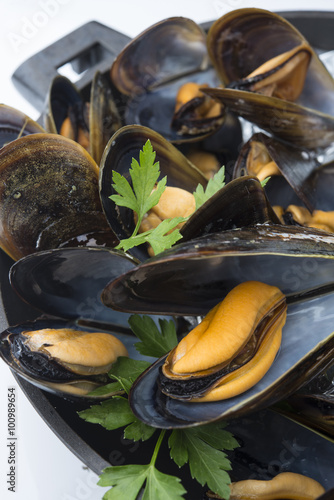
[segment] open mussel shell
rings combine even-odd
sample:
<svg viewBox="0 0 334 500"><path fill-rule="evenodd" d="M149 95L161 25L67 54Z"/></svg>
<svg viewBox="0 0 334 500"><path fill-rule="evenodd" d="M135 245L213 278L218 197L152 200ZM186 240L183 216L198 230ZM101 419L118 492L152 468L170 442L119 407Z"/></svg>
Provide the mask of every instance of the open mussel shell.
<svg viewBox="0 0 334 500"><path fill-rule="evenodd" d="M1 148L8 143L22 136L37 133L42 133L46 131L36 122L20 111L4 104L0 104L0 148Z"/></svg>
<svg viewBox="0 0 334 500"><path fill-rule="evenodd" d="M91 333L91 330L83 328L70 322L58 319L40 319L7 328L0 335L0 356L9 366L18 375L39 388L63 397L71 399L85 398L92 399L97 398L101 400L101 396L94 396L88 394L100 386L111 381L102 369L100 374L88 375L90 364L84 374L80 373L81 367L64 365L60 354L53 356L47 353L44 348L41 353L27 345L27 337L24 332L31 332L47 329L65 330L72 329ZM118 332L116 328L115 331L107 331L123 343L130 357L138 359L139 354L133 346L133 336ZM85 367L85 357L81 363ZM64 350L69 356L71 352ZM111 393L104 397L110 397ZM96 330L92 331L97 334Z"/></svg>
<svg viewBox="0 0 334 500"><path fill-rule="evenodd" d="M295 103L278 98L247 91L242 87L205 90L211 97L215 97L236 113L278 137L299 146L314 149L328 147L333 140L334 130L334 80L302 35L287 21L277 14L261 9L240 9L229 13L214 23L208 35L208 46L212 61L226 87L233 82L244 78L255 70L265 62L300 45L306 45L312 56L307 72L303 89Z"/></svg>
<svg viewBox="0 0 334 500"><path fill-rule="evenodd" d="M70 109L77 110L76 113L83 112L84 102L80 92L74 84L67 78L61 75L57 75L51 83L49 91L47 96L45 110L43 114L43 120L46 131L50 133L59 134L63 123L68 116Z"/></svg>
<svg viewBox="0 0 334 500"><path fill-rule="evenodd" d="M108 197L116 193L113 187L112 172L116 171L125 177L131 183L130 170L132 158L139 159L139 153L149 138L156 155L156 161L159 161L161 178L167 175L167 185L182 188L192 193L199 184L207 186L207 180L201 172L191 163L186 159L184 155L162 136L151 129L137 125L130 125L122 128L115 133L106 146L101 162L99 179L100 195L102 206L109 224L119 239L128 238L133 232L135 225L133 211L126 207L118 206ZM148 256L146 249L134 249L129 251L144 261Z"/></svg>
<svg viewBox="0 0 334 500"><path fill-rule="evenodd" d="M224 123L224 108L218 115L211 118L204 118L193 119L193 111L202 104L195 99L190 103L191 113L188 108L186 112L180 119L177 127L172 124L176 102L176 96L180 87L187 82L193 82L201 85L206 84L213 86L219 85L219 81L213 68L209 66L209 59L206 46L206 35L200 26L190 19L178 17L173 17L156 23L132 40L115 59L110 72L111 81L120 93L127 97L124 113L125 124L137 123L156 130L169 140L176 143L181 143L187 141L196 141L212 133Z"/></svg>
<svg viewBox="0 0 334 500"><path fill-rule="evenodd" d="M64 134L62 127L66 119L70 118L72 129L73 139L80 143L79 129L82 129L87 136L83 145L89 152L97 164L99 164L104 148L109 139L112 135L121 125L121 120L111 88L106 79L100 72L96 72L91 85L90 98L89 103L85 102L84 98L79 90L69 79L61 75L57 75L53 80L50 86L43 118L46 130L51 133Z"/></svg>
<svg viewBox="0 0 334 500"><path fill-rule="evenodd" d="M130 96L141 94L175 78L208 68L209 60L206 47L206 36L200 26L190 19L179 17L172 17L155 24L136 37L122 50L113 63L110 72L112 82L121 93Z"/></svg>
<svg viewBox="0 0 334 500"><path fill-rule="evenodd" d="M46 314L74 321L80 319L90 323L95 322L106 323L128 329L127 319L130 315L114 311L103 304L100 297L102 291L110 279L133 268L139 262L130 256L119 251L98 247L81 247L79 248L63 248L37 252L19 260L10 268L10 282L16 293L27 303Z"/></svg>
<svg viewBox="0 0 334 500"><path fill-rule="evenodd" d="M170 398L161 393L157 385L157 380L161 367L165 361L165 357L158 361L138 378L133 387L129 397L132 410L138 418L147 424L161 428L185 427L207 423L221 419L235 418L271 405L295 392L305 381L318 373L331 363L334 351L334 341L332 317L332 309L334 305L334 294L316 298L308 302L289 304L287 312L287 320L283 330L282 343L276 359L267 373L255 386L244 393L226 400L206 403L189 403Z"/></svg>
<svg viewBox="0 0 334 500"><path fill-rule="evenodd" d="M316 111L310 108L300 106L296 103L285 101L275 97L270 97L246 91L230 89L211 88L202 90L207 94L225 104L229 110L249 121L255 124L262 129L282 140L292 144L298 147L319 150L329 147L334 142L334 117L327 114Z"/></svg>
<svg viewBox="0 0 334 500"><path fill-rule="evenodd" d="M297 47L306 42L302 34L288 21L279 15L267 10L255 8L241 8L229 12L218 19L211 25L207 38L208 51L212 62L225 86L245 78L266 62ZM273 67L272 72L277 68Z"/></svg>
<svg viewBox="0 0 334 500"><path fill-rule="evenodd" d="M49 242L52 248L57 240L59 245L75 237L101 229L101 218L97 216L100 221L96 224L94 214L103 214L98 191L98 167L91 157L79 144L55 134L33 134L13 141L1 149L0 154L1 167L0 172L1 185L0 196L0 246L15 260L38 250L49 248L42 243ZM88 218L81 228L79 222L84 220L86 214ZM105 225L104 229L108 234L112 231ZM72 222L77 215L77 224Z"/></svg>
<svg viewBox="0 0 334 500"><path fill-rule="evenodd" d="M262 133L255 133L243 146L234 167L233 177L237 178L244 175L255 175L252 169L254 163L256 164L261 158L262 154L268 156L268 160L274 161L282 176L272 176L266 187L266 191L272 205L278 205L287 206L292 203L296 204L301 201L311 212L315 207L316 201L315 197L314 174L320 165L316 157L306 150L295 147ZM282 182L284 178L286 183Z"/></svg>
<svg viewBox="0 0 334 500"><path fill-rule="evenodd" d="M182 237L182 242L198 237L231 229L252 226L259 224L272 223L279 224L280 222L269 202L263 188L257 178L250 176L242 176L228 183L195 211L195 212L183 226L180 230Z"/></svg>

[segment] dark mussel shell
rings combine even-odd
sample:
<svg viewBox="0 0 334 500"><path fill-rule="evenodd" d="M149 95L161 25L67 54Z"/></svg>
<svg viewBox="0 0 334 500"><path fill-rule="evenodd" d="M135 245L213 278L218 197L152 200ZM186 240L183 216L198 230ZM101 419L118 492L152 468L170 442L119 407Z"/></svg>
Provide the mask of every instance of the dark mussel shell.
<svg viewBox="0 0 334 500"><path fill-rule="evenodd" d="M129 315L114 311L103 304L100 297L102 291L112 277L116 278L120 274L132 269L139 261L122 252L105 248L89 247L67 248L53 249L32 254L17 261L10 269L10 282L16 293L27 303L46 314L74 321L79 319L91 322L102 322L122 328L128 328L127 322Z"/></svg>
<svg viewBox="0 0 334 500"><path fill-rule="evenodd" d="M331 461L334 444L313 432L269 409L229 421L228 428L239 442L240 446L228 454L233 466L230 475L231 481L238 481L247 479L270 480L279 473L288 471L308 476L319 482L329 493L333 494L334 480ZM333 497L325 494L317 500L328 500Z"/></svg>
<svg viewBox="0 0 334 500"><path fill-rule="evenodd" d="M110 138L117 129L121 127L121 120L111 88L106 79L100 72L96 72L92 82L89 103L86 103L81 93L77 88L70 80L63 76L57 75L52 82L49 91L45 110L43 117L46 130L52 133L61 133L63 123L67 117L70 117L73 125L73 130L75 137L78 133L78 128L81 127L89 136L89 142L86 148L89 152L97 164L99 164L104 148Z"/></svg>
<svg viewBox="0 0 334 500"><path fill-rule="evenodd" d="M320 231L312 231L289 226L260 225L253 227L232 230L191 240L153 258L110 283L103 293L102 300L113 307L144 312L192 315L204 315L241 281L258 280L279 287L287 297L288 310L281 348L275 361L263 379L245 393L227 400L210 403L186 403L162 395L157 385L158 374L165 358L160 359L137 380L130 395L132 409L138 418L157 427L185 427L230 417L236 417L272 404L294 392L309 379L331 364L334 342L331 311L334 303L333 249L334 237Z"/></svg>
<svg viewBox="0 0 334 500"><path fill-rule="evenodd" d="M255 386L244 393L226 400L207 403L189 403L173 399L162 394L158 388L157 381L160 369L166 358L160 359L138 378L133 386L129 397L132 410L139 419L150 425L162 428L185 427L207 423L221 419L235 418L269 406L292 394L309 379L331 364L334 350L334 337L332 331L332 310L334 303L334 295L329 295L313 299L309 302L296 303L288 305L287 321L284 327L281 348L273 364L268 372Z"/></svg>
<svg viewBox="0 0 334 500"><path fill-rule="evenodd" d="M295 103L275 97L271 97L240 89L225 88L204 90L208 95L219 100L231 110L281 139L301 147L312 149L326 148L333 142L334 132L334 80L319 59L315 52L310 48L312 55L303 90ZM262 9L240 9L229 13L214 23L208 35L208 45L212 61L216 65L225 85L245 77L267 60L300 44L306 42L303 36L288 22L278 15Z"/></svg>
<svg viewBox="0 0 334 500"><path fill-rule="evenodd" d="M205 93L218 100L221 100L228 108L231 111L251 122L282 140L302 148L308 148L312 150L321 150L327 148L333 143L334 137L334 117L318 112L306 107L302 107L295 103L286 101L273 97L269 97L258 94L240 90L228 89L204 89Z"/></svg>
<svg viewBox="0 0 334 500"><path fill-rule="evenodd" d="M244 175L255 175L251 170L252 161L256 160L256 144L263 146L268 155L276 164L287 184L285 186L280 176L271 177L266 187L266 191L270 200L272 205L280 205L287 206L292 203L296 203L300 200L311 212L315 207L315 190L313 173L321 166L316 157L307 150L294 147L288 144L262 133L255 133L243 146L234 167L233 178L237 178Z"/></svg>
<svg viewBox="0 0 334 500"><path fill-rule="evenodd" d="M37 319L39 320L24 323L16 326L9 327L0 334L0 356L18 375L39 388L63 397L72 399L83 398L93 399L97 397L101 400L101 396L97 396L89 395L90 392L102 385L104 385L110 381L107 376L100 375L91 377L86 375L77 375L72 373L65 368L58 364L57 359L53 359L41 354L37 355L25 347L23 333L25 331L29 331L40 330L49 328L54 329L64 329L69 328L84 331L90 331L89 329L81 327L70 322L58 319ZM109 329L108 333L112 333L116 337L124 344L132 358L138 359L140 356L133 345L133 336L121 333L116 328L113 332ZM111 394L104 397L110 397Z"/></svg>
<svg viewBox="0 0 334 500"><path fill-rule="evenodd" d="M2 248L15 260L36 251L52 247L58 242L58 246L72 238L102 229L106 234L107 241L115 241L115 237L107 224L103 222L103 215L98 190L98 167L91 157L78 143L54 134L33 134L11 142L0 150L1 167L0 172L1 183L0 198L0 243Z"/></svg>
<svg viewBox="0 0 334 500"><path fill-rule="evenodd" d="M245 228L238 228L193 239L187 242L179 244L150 259L109 283L102 295L103 303L117 310L157 314L156 313L199 316L205 314L224 298L226 294L240 282L250 280L261 281L278 287L287 297L310 292L317 295L323 285L328 292L333 290L334 277L333 272L334 246L334 236L321 231L302 227L266 224Z"/></svg>
<svg viewBox="0 0 334 500"><path fill-rule="evenodd" d="M110 71L111 81L121 93L131 96L141 94L173 79L208 68L209 60L207 52L205 32L191 19L179 17L173 17L162 21L158 22L133 39L120 53L115 60Z"/></svg>
<svg viewBox="0 0 334 500"><path fill-rule="evenodd" d="M209 65L209 61L206 45L206 36L202 28L189 18L173 17L157 23L140 34L127 45L114 61L110 72L112 84L127 98L124 114L125 124L137 123L152 128L173 142L196 141L203 137L212 133L224 123L224 110L218 115L212 118L194 119L193 112L201 105L202 101L195 98L187 105L178 127L174 129L173 120L177 92L184 83L191 82L216 86L219 82L214 70ZM179 129L185 128L184 133L180 134Z"/></svg>
<svg viewBox="0 0 334 500"><path fill-rule="evenodd" d="M328 439L334 441L334 398L333 389L334 367L332 363L329 368L307 383L295 393L285 400L281 401L274 405L275 410L293 420L301 424L314 430Z"/></svg>
<svg viewBox="0 0 334 500"><path fill-rule="evenodd" d="M90 146L90 154L99 166L104 149L110 138L122 125L122 121L116 103L115 99L110 86L107 80L100 72L96 72L91 87L89 118Z"/></svg>
<svg viewBox="0 0 334 500"><path fill-rule="evenodd" d="M1 104L0 107L0 148L1 148L8 143L20 137L35 133L43 133L44 129L36 122L26 115L20 111L7 105Z"/></svg>
<svg viewBox="0 0 334 500"><path fill-rule="evenodd" d="M263 189L260 182L255 178L251 176L243 176L228 183L201 206L193 214L180 230L182 237L182 242L187 241L202 236L236 228L240 228L268 223L280 224L279 220L271 206Z"/></svg>
<svg viewBox="0 0 334 500"><path fill-rule="evenodd" d="M81 118L85 123L85 127L88 128L88 120L83 117L84 100L76 86L67 78L61 75L57 75L51 83L46 102L46 106L43 115L44 126L47 132L59 134L64 121L68 116L71 109L77 117L81 113Z"/></svg>
<svg viewBox="0 0 334 500"><path fill-rule="evenodd" d="M106 147L101 161L99 178L100 196L104 212L111 227L120 240L126 238L132 234L135 227L133 211L126 207L118 206L108 197L116 193L112 185L112 172L116 171L125 177L131 183L130 170L132 158L139 159L139 152L149 138L156 155L156 161L159 161L161 177L167 176L167 185L181 188L193 193L198 184L207 185L207 180L201 172L183 156L183 154L179 151L161 135L151 129L137 125L130 125L122 128L114 134ZM144 261L148 256L146 249L134 249L129 251Z"/></svg>

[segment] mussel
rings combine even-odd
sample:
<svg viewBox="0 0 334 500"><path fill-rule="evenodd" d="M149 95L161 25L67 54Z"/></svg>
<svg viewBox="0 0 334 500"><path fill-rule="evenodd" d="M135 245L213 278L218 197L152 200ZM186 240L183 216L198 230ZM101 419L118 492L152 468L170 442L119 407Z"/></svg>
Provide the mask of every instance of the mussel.
<svg viewBox="0 0 334 500"><path fill-rule="evenodd" d="M36 363L40 357L30 356L24 348L24 358L21 357L22 345L31 347L33 342L25 340L28 335L23 332L32 332L28 337L39 339L42 334L35 331L57 330L57 335L67 336L66 329L72 329L89 332L89 340L92 346L90 350L90 357L100 345L99 336L103 339L103 357L110 351L109 338L110 333L124 344L131 358L148 360L152 359L139 354L134 345L134 337L128 325L129 315L111 310L101 302L100 296L111 275L115 277L133 267L138 261L122 252L101 247L80 247L78 248L62 248L36 252L25 257L14 263L10 271L10 281L13 288L21 299L43 313L43 319L10 327L2 333L0 345L0 354L8 365L22 377L37 386L65 397L73 395L85 396L98 385L103 385L110 381L107 376L96 374L88 379L85 374L78 376L78 371L66 382L60 380L60 376L54 367L53 358L57 354L46 346L41 349L48 357L42 356L41 363ZM107 369L105 361L100 361L102 365ZM45 353L45 349L50 350L50 356ZM64 377L69 378L66 370ZM92 367L92 359L88 364ZM44 339L47 344L52 342Z"/></svg>
<svg viewBox="0 0 334 500"><path fill-rule="evenodd" d="M269 176L270 180L266 186L266 191L272 205L281 205L286 206L292 203L296 204L301 201L309 210L313 210L316 204L315 187L316 183L314 177L320 166L319 160L305 148L297 148L268 135L263 133L256 133L244 144L235 163L233 171L233 179L245 175L250 175L257 176L261 181Z"/></svg>
<svg viewBox="0 0 334 500"><path fill-rule="evenodd" d="M94 234L103 234L104 241L113 246L117 243L117 239L107 223L102 211L98 190L98 167L92 158L79 144L55 134L32 134L11 142L0 150L0 159L1 163L0 174L1 181L0 200L0 247L15 260L23 256L38 250L57 247L75 238L82 237L89 240L88 233L94 240Z"/></svg>
<svg viewBox="0 0 334 500"><path fill-rule="evenodd" d="M86 102L80 92L73 83L64 76L58 75L55 77L50 86L46 108L43 115L44 125L47 131L53 133L58 133L79 143L89 152L98 165L99 163L105 146L112 135L122 124L120 115L111 88L106 79L100 72L96 72L92 81L89 102Z"/></svg>
<svg viewBox="0 0 334 500"><path fill-rule="evenodd" d="M277 14L261 9L247 8L233 11L223 16L213 24L208 34L208 46L212 61L217 68L226 88L203 89L203 92L223 103L231 110L277 137L294 145L320 151L332 144L334 136L334 80L302 35L287 21ZM271 95L271 92L258 93L257 83L268 84L268 79L272 80L270 87L275 87L275 78L286 67L280 63L292 50L305 55L304 74L307 67L305 80L302 90L295 84L299 77L291 79L282 78L293 90L294 103L285 99L290 96L290 90ZM271 60L274 64L274 68L267 72L261 66ZM256 76L247 79L254 71ZM237 80L240 84L231 84ZM307 60L311 56L309 64Z"/></svg>
<svg viewBox="0 0 334 500"><path fill-rule="evenodd" d="M152 128L174 143L181 143L188 141L196 141L214 132L224 123L225 113L224 107L209 98L203 94L190 96L182 101L182 106L175 112L176 100L180 89L185 84L200 86L204 85L215 86L219 81L213 69L210 65L206 45L206 35L200 26L190 19L178 17L173 17L155 24L133 39L121 52L115 60L111 68L110 74L111 82L127 100L125 112L125 124L131 124L135 123ZM213 105L219 109L208 115L203 109L204 101L211 101Z"/></svg>
<svg viewBox="0 0 334 500"><path fill-rule="evenodd" d="M41 388L63 396L79 396L84 397L95 388L106 384L109 380L107 374L111 367L120 356L128 356L128 351L124 343L129 344L129 338L123 336L122 340L109 333L89 331L61 320L37 320L33 322L28 322L14 327L10 327L1 334L1 345L0 354L7 364L21 376Z"/></svg>
<svg viewBox="0 0 334 500"><path fill-rule="evenodd" d="M254 479L240 481L231 483L230 488L230 500L251 500L255 498L258 500L280 500L284 498L292 500L316 500L321 497L325 492L325 488L317 481L307 476L291 472L281 472L269 481L253 480ZM219 499L220 497L211 492L207 492L207 498Z"/></svg>
<svg viewBox="0 0 334 500"><path fill-rule="evenodd" d="M286 320L286 298L279 289L259 282L243 282L232 290L221 303L217 304L194 329L183 338L167 357L158 380L160 390L168 396L183 400L198 402L224 400L246 391L258 382L268 370L274 361L281 344L282 330Z"/></svg>
<svg viewBox="0 0 334 500"><path fill-rule="evenodd" d="M332 261L334 237L323 232L294 226L280 226L268 223L242 229L233 229L192 239L146 261L113 281L107 286L102 295L103 302L117 310L155 314L204 315L226 296L230 290L240 283L250 280L260 281L279 288L287 298L287 318L282 337L282 343L276 359L264 377L244 393L224 400L207 403L186 403L164 395L157 386L160 370L166 361L163 357L136 381L133 387L130 397L133 410L138 417L158 427L186 426L239 415L268 405L291 394L308 379L330 364L333 350L332 315L334 281ZM319 320L323 328L316 328ZM184 394L186 399L190 382ZM310 333L309 324L315 326Z"/></svg>

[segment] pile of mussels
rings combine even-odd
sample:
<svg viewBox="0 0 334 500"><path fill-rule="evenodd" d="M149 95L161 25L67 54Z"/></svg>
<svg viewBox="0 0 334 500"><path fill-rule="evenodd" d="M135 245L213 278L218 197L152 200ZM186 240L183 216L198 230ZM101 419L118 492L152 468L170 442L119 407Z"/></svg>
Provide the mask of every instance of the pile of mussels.
<svg viewBox="0 0 334 500"><path fill-rule="evenodd" d="M243 415L287 399L306 407L312 397L333 407L330 381L312 392L301 389L331 368L334 345L334 233L332 187L334 178L329 156L334 140L334 81L306 39L288 22L272 12L256 9L236 9L214 22L207 34L189 18L170 18L151 27L128 44L113 63L109 75L97 74L92 84L89 104L70 81L58 75L50 86L42 127L20 112L4 105L0 106L0 246L15 262L10 271L10 283L21 298L44 313L40 320L11 327L2 333L1 353L6 362L23 377L42 388L64 396L85 397L95 387L105 383L108 370L119 355L138 356L126 323L131 312L174 317L177 324L193 326L239 285L248 282L264 283L273 292L260 310L249 312L250 299L240 298L232 319L240 323L244 314L256 316L250 328L256 346L246 356L250 364L238 390L225 399L209 400L216 387L244 367L244 343L236 348L224 343L222 351L232 349L228 374L217 344L202 343L200 349L204 363L190 375L175 374L173 353L153 364L135 383L129 397L135 416L158 428L185 427ZM138 247L126 253L114 249L120 239L130 236L136 223L131 210L112 203L112 171L117 171L130 180L129 167L149 138L168 185L192 193L200 183L205 187L211 175L225 163L227 184L195 212L181 229L183 238L170 249L150 258L147 247ZM251 386L247 381L258 369L258 352L264 349L276 317L285 314L281 340L269 369ZM313 427L333 437L333 421L322 411L314 418ZM242 125L251 122L254 134L242 142ZM272 176L264 189L259 179Z"/></svg>

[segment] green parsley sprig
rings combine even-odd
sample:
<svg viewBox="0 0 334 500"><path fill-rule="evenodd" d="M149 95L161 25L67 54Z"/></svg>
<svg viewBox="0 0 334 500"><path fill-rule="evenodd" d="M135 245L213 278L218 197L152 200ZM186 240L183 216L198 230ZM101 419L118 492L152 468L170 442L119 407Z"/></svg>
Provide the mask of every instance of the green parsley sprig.
<svg viewBox="0 0 334 500"><path fill-rule="evenodd" d="M121 249L125 252L131 248L146 243L151 245L155 254L171 247L181 236L179 232L175 227L185 219L180 217L163 221L157 228L138 234L143 218L147 212L157 204L166 186L166 177L158 181L160 174L159 162L155 162L156 154L149 139L148 139L139 155L139 162L133 158L129 172L132 182L132 187L126 178L117 172L113 171L113 187L118 194L111 195L110 199L120 206L128 207L136 213L137 217L136 225L132 235L129 238L121 240L119 244L116 248ZM171 234L167 234L172 230Z"/></svg>
<svg viewBox="0 0 334 500"><path fill-rule="evenodd" d="M187 429L177 429L169 433L168 442L171 457L180 468L188 463L192 477L225 499L229 498L230 491L229 487L230 479L227 472L231 466L224 450L232 450L239 445L234 437L224 429L226 423L220 422ZM156 459L166 431L160 430L150 463L141 465L132 464L109 467L102 472L98 485L113 487L105 493L103 500L135 500L143 488L143 499L180 500L186 492L181 483L180 478L162 473L155 467ZM135 417L129 406L127 397L118 395L80 412L79 416L88 422L100 424L110 431L124 427L124 438L136 441L147 441L158 430L143 423ZM130 327L140 340L135 346L141 354L154 357L163 355L176 345L177 341L174 321L159 320L160 330L151 317L134 315L129 318ZM149 362L120 357L109 372L111 379L128 394L136 377L149 366ZM111 390L107 387L93 391L95 395L108 394Z"/></svg>
<svg viewBox="0 0 334 500"><path fill-rule="evenodd" d="M116 205L127 207L136 212L137 220L135 228L131 236L126 239L122 239L116 248L121 249L125 252L134 247L146 243L150 244L153 250L155 255L171 247L182 238L179 229L175 228L182 222L185 222L189 218L177 217L164 220L155 228L139 234L139 229L144 216L151 209L158 204L160 198L166 187L166 177L158 181L160 174L159 162L155 162L156 154L149 139L148 139L139 154L139 162L133 158L129 172L132 182L132 187L124 176L114 171L112 177L113 182L112 186L118 194L114 194L109 197ZM223 166L213 179L210 179L205 190L202 185L198 186L194 193L196 205L196 209L220 189L225 185L224 179L225 173Z"/></svg>

